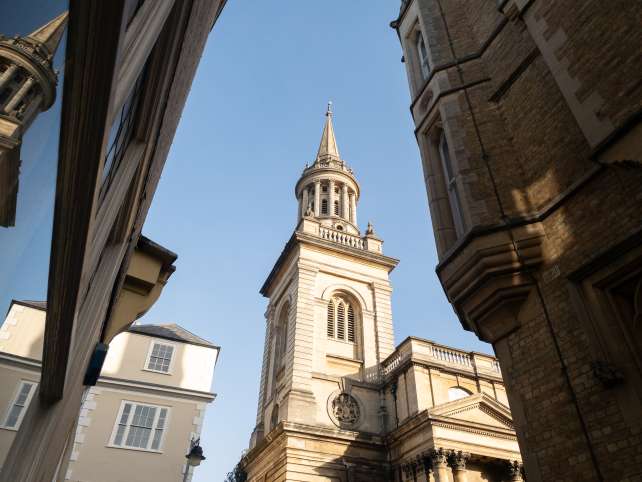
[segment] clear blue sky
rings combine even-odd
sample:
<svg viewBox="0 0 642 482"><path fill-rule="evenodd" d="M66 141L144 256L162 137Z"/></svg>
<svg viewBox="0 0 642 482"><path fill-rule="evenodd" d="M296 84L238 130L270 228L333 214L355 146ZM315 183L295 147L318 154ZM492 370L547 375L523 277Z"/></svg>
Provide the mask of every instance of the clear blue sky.
<svg viewBox="0 0 642 482"><path fill-rule="evenodd" d="M434 271L436 259L419 156L409 112L409 93L398 38L388 24L398 13L399 1L384 0L262 1L230 0L212 32L200 66L144 230L146 235L178 253L177 270L156 305L142 321L152 323L175 322L223 347L213 383L219 398L208 408L202 440L207 460L196 471L195 481L221 481L245 449L254 425L263 345L265 300L257 292L294 228L297 204L292 189L306 162L313 162L321 134L327 100L334 101L335 127L340 153L354 170L363 190L358 209L362 229L369 219L385 242L385 254L402 259L392 276L395 335L398 343L410 334L473 350L489 351L489 347L461 328L445 298Z"/></svg>

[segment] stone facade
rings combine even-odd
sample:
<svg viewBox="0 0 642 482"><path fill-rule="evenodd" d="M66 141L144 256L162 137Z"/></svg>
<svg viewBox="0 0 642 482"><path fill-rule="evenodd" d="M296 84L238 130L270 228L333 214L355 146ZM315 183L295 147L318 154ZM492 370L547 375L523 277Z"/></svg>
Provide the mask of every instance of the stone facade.
<svg viewBox="0 0 642 482"><path fill-rule="evenodd" d="M494 357L463 351L410 337L395 349L389 274L399 262L383 254L383 243L370 224L362 237L355 218L360 188L352 171L339 156L332 123L332 112L328 110L321 145L314 163L306 167L294 191L299 201L299 223L260 292L269 299L266 315L266 335L256 423L249 450L241 462L251 481L315 480L338 481L499 481L507 479L511 467L517 471L514 480L521 480L521 459L498 363Z"/></svg>
<svg viewBox="0 0 642 482"><path fill-rule="evenodd" d="M420 150L439 259L437 275L463 326L493 345L501 363L529 481L567 480L598 481L639 480L641 472L642 344L639 327L642 305L642 128L640 122L641 93L639 57L642 34L638 24L642 10L638 2L589 0L581 3L549 0L406 0L391 26L398 30L412 98L411 111Z"/></svg>

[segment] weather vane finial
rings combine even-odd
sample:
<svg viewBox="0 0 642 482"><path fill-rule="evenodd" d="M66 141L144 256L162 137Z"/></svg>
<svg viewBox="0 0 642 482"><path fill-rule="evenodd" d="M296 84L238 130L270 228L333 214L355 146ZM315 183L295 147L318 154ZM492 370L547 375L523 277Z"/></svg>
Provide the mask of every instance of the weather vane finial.
<svg viewBox="0 0 642 482"><path fill-rule="evenodd" d="M331 115L333 114L332 109L332 101L328 101L327 108L326 116L327 115Z"/></svg>

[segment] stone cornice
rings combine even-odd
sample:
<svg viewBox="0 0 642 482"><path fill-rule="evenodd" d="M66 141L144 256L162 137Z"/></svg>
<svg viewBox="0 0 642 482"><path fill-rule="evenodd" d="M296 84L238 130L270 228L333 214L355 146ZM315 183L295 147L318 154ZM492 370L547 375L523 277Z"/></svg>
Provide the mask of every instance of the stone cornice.
<svg viewBox="0 0 642 482"><path fill-rule="evenodd" d="M301 244L305 244L333 251L342 254L353 257L359 260L364 261L383 266L390 272L398 264L399 260L380 254L370 251L349 247L325 240L317 236L312 235L295 231L286 244L275 264L265 281L260 290L260 294L269 298L269 289L284 265L288 257L297 246Z"/></svg>

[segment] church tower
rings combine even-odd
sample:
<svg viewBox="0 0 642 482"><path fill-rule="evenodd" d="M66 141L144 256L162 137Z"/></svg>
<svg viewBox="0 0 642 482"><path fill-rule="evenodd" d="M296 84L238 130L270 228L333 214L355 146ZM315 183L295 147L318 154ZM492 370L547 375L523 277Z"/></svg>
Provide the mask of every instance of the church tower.
<svg viewBox="0 0 642 482"><path fill-rule="evenodd" d="M47 111L53 104L56 96L57 76L52 64L54 56L64 32L67 21L67 11L25 37L8 38L0 35L0 226L9 227L14 225L17 199L20 163L20 151L23 135L40 112Z"/></svg>
<svg viewBox="0 0 642 482"><path fill-rule="evenodd" d="M380 436L386 432L387 417L384 398L380 388L381 362L394 351L389 274L399 262L383 254L382 243L370 224L363 236L357 223L357 209L361 190L353 171L340 156L335 137L332 111L329 103L319 149L314 162L305 168L295 187L295 195L298 201L298 225L261 289L267 299L265 342L256 425L250 444L254 455L247 465L249 480L296 480L297 464L315 464L315 473L332 475L336 469L345 472L345 464L355 464L361 472L371 473L370 480L381 480L386 455ZM296 463L298 449L301 460Z"/></svg>

